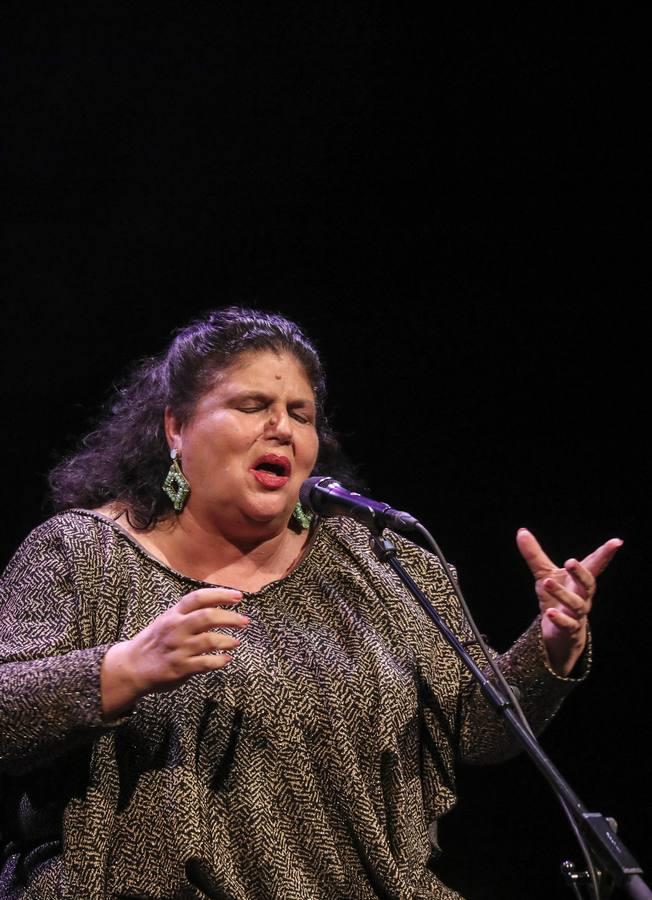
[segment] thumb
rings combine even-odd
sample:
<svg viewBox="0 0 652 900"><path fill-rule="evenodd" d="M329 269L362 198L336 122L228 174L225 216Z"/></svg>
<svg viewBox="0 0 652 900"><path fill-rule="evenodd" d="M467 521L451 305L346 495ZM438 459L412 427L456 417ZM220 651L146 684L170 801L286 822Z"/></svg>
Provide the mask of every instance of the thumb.
<svg viewBox="0 0 652 900"><path fill-rule="evenodd" d="M517 533L516 537L516 541L518 549L529 568L535 579L539 579L549 574L558 568L546 554L537 540L531 532L525 528L520 528Z"/></svg>

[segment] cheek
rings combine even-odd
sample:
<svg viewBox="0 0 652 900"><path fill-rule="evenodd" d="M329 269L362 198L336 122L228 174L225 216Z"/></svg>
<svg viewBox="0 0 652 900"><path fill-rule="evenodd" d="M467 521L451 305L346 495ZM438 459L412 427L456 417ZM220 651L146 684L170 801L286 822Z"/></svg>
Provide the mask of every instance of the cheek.
<svg viewBox="0 0 652 900"><path fill-rule="evenodd" d="M205 436L206 444L226 453L230 452L237 453L248 448L252 441L255 440L260 431L260 425L255 420L255 416L249 417L235 416L229 412L213 417Z"/></svg>
<svg viewBox="0 0 652 900"><path fill-rule="evenodd" d="M319 447L318 439L316 433L306 440L303 449L303 461L310 470L313 468L317 458Z"/></svg>

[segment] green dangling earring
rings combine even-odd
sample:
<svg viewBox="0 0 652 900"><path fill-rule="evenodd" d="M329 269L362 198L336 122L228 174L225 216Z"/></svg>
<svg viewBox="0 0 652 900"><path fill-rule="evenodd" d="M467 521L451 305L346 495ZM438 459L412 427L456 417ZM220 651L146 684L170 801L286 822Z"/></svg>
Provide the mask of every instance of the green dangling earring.
<svg viewBox="0 0 652 900"><path fill-rule="evenodd" d="M163 485L162 489L172 502L173 507L178 514L183 510L190 491L190 485L183 473L179 464L180 452L174 447L170 452L170 456L172 461Z"/></svg>
<svg viewBox="0 0 652 900"><path fill-rule="evenodd" d="M304 509L300 501L297 502L293 511L293 516L302 529L305 530L309 528L313 518L313 514L311 512Z"/></svg>

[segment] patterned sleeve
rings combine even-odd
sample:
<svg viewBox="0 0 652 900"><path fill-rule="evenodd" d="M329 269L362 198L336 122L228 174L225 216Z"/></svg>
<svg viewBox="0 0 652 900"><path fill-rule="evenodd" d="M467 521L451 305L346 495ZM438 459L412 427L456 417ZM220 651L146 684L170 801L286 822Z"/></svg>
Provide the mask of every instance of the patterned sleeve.
<svg viewBox="0 0 652 900"><path fill-rule="evenodd" d="M84 592L79 589L79 570L84 571L89 579L93 566L89 546L75 546L75 535L66 531L63 517L56 517L34 531L21 546L9 564L1 582L0 595L0 768L14 772L27 770L78 743L102 725L99 675L102 658L109 645L93 646L91 618L84 611Z"/></svg>
<svg viewBox="0 0 652 900"><path fill-rule="evenodd" d="M591 648L590 641L571 678L559 676L549 667L541 636L540 617L537 617L524 634L520 636L508 651L502 654L491 651L508 683L517 689L520 703L534 732L540 732L557 712L563 700L586 675L590 666ZM498 762L516 754L521 749L505 722L490 706L471 672L460 662L458 666L459 675L456 723L456 755L464 762L478 764ZM402 555L409 568L419 575L419 580L437 609L485 675L496 681L439 561L432 555L404 542ZM432 661L427 680L434 686L440 676L436 662ZM436 696L437 690L433 687L432 696Z"/></svg>
<svg viewBox="0 0 652 900"><path fill-rule="evenodd" d="M540 618L538 616L528 629L517 640L508 651L495 657L501 671L510 685L516 688L518 699L532 729L537 734L541 732L558 711L564 699L588 673L591 653L590 643L571 677L563 677L555 673L549 666L541 636ZM498 762L516 754L522 748L500 716L491 708L469 671L464 669L462 676L462 711L459 744L461 758L468 763L487 763ZM477 643L473 639L467 647L477 663L491 680L496 682Z"/></svg>

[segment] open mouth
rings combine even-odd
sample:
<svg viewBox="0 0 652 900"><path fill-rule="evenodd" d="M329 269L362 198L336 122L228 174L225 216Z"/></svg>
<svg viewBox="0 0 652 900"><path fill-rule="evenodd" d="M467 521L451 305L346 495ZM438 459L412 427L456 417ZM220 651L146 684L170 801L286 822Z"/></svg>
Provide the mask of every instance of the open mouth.
<svg viewBox="0 0 652 900"><path fill-rule="evenodd" d="M268 454L262 457L254 463L254 471L268 472L281 477L289 477L291 470L291 465L289 460L285 457Z"/></svg>
<svg viewBox="0 0 652 900"><path fill-rule="evenodd" d="M257 460L252 468L252 472L257 481L266 488L274 488L281 487L287 483L291 473L291 462L285 457L272 454L266 454Z"/></svg>

